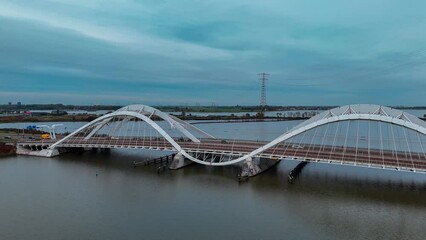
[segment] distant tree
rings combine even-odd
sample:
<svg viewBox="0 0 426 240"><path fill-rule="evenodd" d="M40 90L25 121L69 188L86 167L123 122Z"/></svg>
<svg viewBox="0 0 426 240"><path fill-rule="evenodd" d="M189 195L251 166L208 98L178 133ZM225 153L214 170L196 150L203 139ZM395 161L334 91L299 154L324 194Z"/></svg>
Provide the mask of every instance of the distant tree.
<svg viewBox="0 0 426 240"><path fill-rule="evenodd" d="M257 112L256 114L256 118L261 119L265 118L264 117L264 113L262 112Z"/></svg>

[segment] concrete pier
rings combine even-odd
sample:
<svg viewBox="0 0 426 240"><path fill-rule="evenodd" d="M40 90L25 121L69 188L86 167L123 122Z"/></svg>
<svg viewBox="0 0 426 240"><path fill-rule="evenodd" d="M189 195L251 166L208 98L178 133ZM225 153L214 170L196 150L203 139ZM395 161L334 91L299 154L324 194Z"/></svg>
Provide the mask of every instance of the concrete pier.
<svg viewBox="0 0 426 240"><path fill-rule="evenodd" d="M21 155L26 155L44 157L54 157L59 155L61 153L57 150L59 149L37 148L28 148L21 146L18 145L16 150L16 154Z"/></svg>
<svg viewBox="0 0 426 240"><path fill-rule="evenodd" d="M193 162L185 158L181 153L177 153L173 158L172 162L170 163L169 168L171 170L176 170L182 168L191 164L195 162Z"/></svg>
<svg viewBox="0 0 426 240"><path fill-rule="evenodd" d="M308 163L309 162L303 161L301 162L291 171L290 172L288 176L288 181L290 184L293 183L293 180L298 177L301 172L303 169Z"/></svg>
<svg viewBox="0 0 426 240"><path fill-rule="evenodd" d="M241 173L239 176L241 178L253 177L271 168L280 162L280 160L276 160L265 158L258 158L252 159L254 158L247 158L243 163Z"/></svg>

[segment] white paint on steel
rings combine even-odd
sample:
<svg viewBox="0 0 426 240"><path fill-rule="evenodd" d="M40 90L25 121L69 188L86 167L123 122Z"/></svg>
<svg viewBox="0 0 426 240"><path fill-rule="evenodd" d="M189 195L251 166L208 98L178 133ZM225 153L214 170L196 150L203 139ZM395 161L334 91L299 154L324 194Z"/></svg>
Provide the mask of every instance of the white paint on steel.
<svg viewBox="0 0 426 240"><path fill-rule="evenodd" d="M124 111L122 110L130 111L134 111L140 113L144 113L144 112L151 115L150 118L153 114L154 115L168 122L172 128L176 128L178 130L183 134L194 142L200 142L198 138L197 138L186 129L187 125L190 125L190 124L177 118L172 116L157 109L146 105L136 104L138 105L130 105L117 110L118 111ZM198 132L203 134L209 138L215 138L200 129L199 129L191 125L192 126L190 128L197 131Z"/></svg>
<svg viewBox="0 0 426 240"><path fill-rule="evenodd" d="M92 136L96 134L98 130L99 130L107 124L112 118L108 118L106 119L105 119L101 122L99 122L97 123L95 128L83 139L87 140L90 139Z"/></svg>

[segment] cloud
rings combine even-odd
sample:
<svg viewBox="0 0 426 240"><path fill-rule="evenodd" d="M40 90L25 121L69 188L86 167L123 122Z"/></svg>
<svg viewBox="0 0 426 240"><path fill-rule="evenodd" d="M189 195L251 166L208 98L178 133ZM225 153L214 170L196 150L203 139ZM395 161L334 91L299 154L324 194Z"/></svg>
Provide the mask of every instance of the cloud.
<svg viewBox="0 0 426 240"><path fill-rule="evenodd" d="M213 0L145 1L119 0L68 1L64 0L29 1L24 0L0 1L0 88L16 95L20 91L29 93L46 92L45 101L57 99L61 93L66 94L64 101L74 102L84 98L82 94L95 99L91 102L109 101L103 96L110 96L118 102L133 102L141 95L140 101L165 102L215 102L223 104L258 104L259 84L256 73L266 71L272 74L268 83L268 102L275 104L337 104L371 101L390 105L402 102L422 103L420 95L425 94L424 79L426 60L426 32L422 31L426 24L426 17L423 12L426 2L417 0L409 4L391 0L370 1L364 0L352 2L336 0L316 2L269 0L265 1L249 0ZM37 95L23 94L22 98L35 99Z"/></svg>
<svg viewBox="0 0 426 240"><path fill-rule="evenodd" d="M117 29L117 28L101 26L81 21L75 18L70 18L55 14L35 11L31 9L6 3L0 3L0 16L5 17L41 23L56 28L73 31L84 36L117 45L130 48L133 50L163 55L171 57L197 59L212 58L228 58L232 55L223 50L211 48L185 42L175 42L149 35L145 33L141 33L127 29Z"/></svg>

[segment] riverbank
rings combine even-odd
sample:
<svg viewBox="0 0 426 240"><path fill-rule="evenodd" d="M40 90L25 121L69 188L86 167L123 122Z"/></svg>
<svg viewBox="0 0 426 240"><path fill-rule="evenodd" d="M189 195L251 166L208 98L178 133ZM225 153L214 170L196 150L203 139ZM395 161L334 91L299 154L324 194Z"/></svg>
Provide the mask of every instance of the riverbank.
<svg viewBox="0 0 426 240"><path fill-rule="evenodd" d="M252 118L246 119L248 118L232 119L188 119L191 120L195 120L195 122L191 122L191 124L205 124L224 123L236 123L255 122L269 122L286 121L305 120L310 119L305 117L285 118L270 117L266 117L261 119L257 118ZM198 123L197 120L201 120Z"/></svg>
<svg viewBox="0 0 426 240"><path fill-rule="evenodd" d="M309 118L307 117L301 117L297 116L293 117L263 116L253 115L249 115L237 116L232 114L230 115L209 115L205 116L189 115L173 115L182 120L189 121L212 121L212 123L225 122L249 122L272 121L281 121L304 120ZM83 114L81 115L71 115L55 116L51 115L39 116L6 116L0 117L0 123L13 123L26 122L30 123L41 122L89 122L99 117L100 116L94 115ZM154 116L151 118L154 120L162 120Z"/></svg>
<svg viewBox="0 0 426 240"><path fill-rule="evenodd" d="M9 144L2 142L0 142L0 157L14 155L16 154L16 146L13 144Z"/></svg>
<svg viewBox="0 0 426 240"><path fill-rule="evenodd" d="M92 121L98 117L100 117L99 116L92 114L82 114L80 115L70 115L56 116L52 115L40 116L28 116L24 115L14 116L4 116L0 117L0 123L7 123L28 122L87 122Z"/></svg>
<svg viewBox="0 0 426 240"><path fill-rule="evenodd" d="M283 121L306 120L310 118L310 116L304 115L297 115L293 117L273 116L245 115L239 116L233 114L229 115L209 115L205 116L193 115L173 115L182 120L189 121L203 121L203 123L221 123L244 122L260 122ZM43 116L26 116L22 115L16 116L4 116L0 117L0 123L19 123L26 122L30 123L43 122L89 122L94 120L99 117L98 115L86 114L80 115L71 115L55 116L51 115ZM162 120L154 116L151 118L155 121ZM426 121L426 118L420 116L420 119Z"/></svg>

